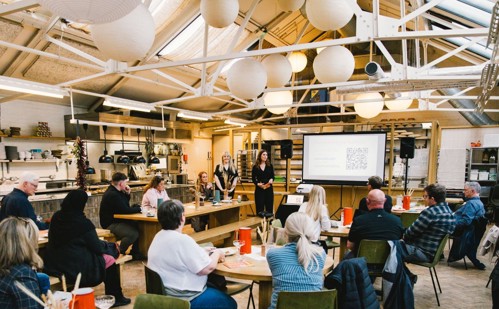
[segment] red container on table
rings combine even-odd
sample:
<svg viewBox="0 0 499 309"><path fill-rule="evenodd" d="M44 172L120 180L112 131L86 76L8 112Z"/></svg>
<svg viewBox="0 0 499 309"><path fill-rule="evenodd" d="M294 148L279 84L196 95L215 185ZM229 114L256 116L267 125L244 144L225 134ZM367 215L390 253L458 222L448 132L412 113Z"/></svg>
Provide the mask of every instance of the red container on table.
<svg viewBox="0 0 499 309"><path fill-rule="evenodd" d="M240 252L242 254L250 254L251 252L251 233L252 229L249 227L241 227L239 230L239 240L243 241L246 243L241 247Z"/></svg>
<svg viewBox="0 0 499 309"><path fill-rule="evenodd" d="M406 210L410 210L410 208L411 196L409 195L405 195L403 198L403 208Z"/></svg>
<svg viewBox="0 0 499 309"><path fill-rule="evenodd" d="M344 220L343 225L350 225L352 223L353 217L353 208L349 207L345 207L343 208L344 214Z"/></svg>

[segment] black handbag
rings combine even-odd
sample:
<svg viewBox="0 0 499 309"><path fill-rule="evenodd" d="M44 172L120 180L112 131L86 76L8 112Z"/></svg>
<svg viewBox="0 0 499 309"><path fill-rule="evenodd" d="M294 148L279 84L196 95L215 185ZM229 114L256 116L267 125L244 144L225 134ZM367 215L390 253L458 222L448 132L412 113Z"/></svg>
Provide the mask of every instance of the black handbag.
<svg viewBox="0 0 499 309"><path fill-rule="evenodd" d="M104 245L105 249L104 255L105 254L107 254L112 256L116 259L119 257L120 253L119 248L117 244L113 242L102 241Z"/></svg>

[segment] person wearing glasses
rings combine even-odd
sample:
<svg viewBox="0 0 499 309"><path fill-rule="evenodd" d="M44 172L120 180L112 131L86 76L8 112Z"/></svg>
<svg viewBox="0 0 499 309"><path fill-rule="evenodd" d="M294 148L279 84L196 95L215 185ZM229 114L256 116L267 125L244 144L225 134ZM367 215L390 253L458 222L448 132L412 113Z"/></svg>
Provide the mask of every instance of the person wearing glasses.
<svg viewBox="0 0 499 309"><path fill-rule="evenodd" d="M39 180L39 176L31 172L24 172L20 178L17 188L14 188L12 192L6 195L1 202L2 206L0 209L0 221L1 221L10 216L29 218L36 224L39 230L44 230L48 229L48 225L45 223L38 220L33 207L27 197L34 195L37 189Z"/></svg>
<svg viewBox="0 0 499 309"><path fill-rule="evenodd" d="M48 276L42 273L37 273L36 269L43 269L43 262L41 258L37 253L38 237L38 230L35 224L31 219L20 217L10 217L0 222L0 254L0 308L18 309L37 309L42 308L37 302L19 289L14 283L15 281L19 282L39 298L42 294L46 294L50 284Z"/></svg>
<svg viewBox="0 0 499 309"><path fill-rule="evenodd" d="M446 187L440 184L431 184L424 188L424 194L423 196L426 206L430 206L422 211L418 218L414 221L412 225L406 229L403 236L402 249L405 252L402 252L403 259L407 262L430 262L433 260L441 240L448 234L453 234L456 225L456 221L454 215L445 200L446 196ZM410 274L411 279L414 284L417 279L417 276Z"/></svg>
<svg viewBox="0 0 499 309"><path fill-rule="evenodd" d="M103 228L108 229L117 237L117 240L121 240L119 251L124 255L131 244L134 244L130 252L134 260L142 260L146 258L140 253L138 244L139 234L137 223L129 220L122 220L113 218L115 214L132 214L141 212L141 206L129 206L131 188L127 185L128 177L123 173L117 172L112 175L112 182L104 194L100 206L99 216L100 218L100 223Z"/></svg>
<svg viewBox="0 0 499 309"><path fill-rule="evenodd" d="M369 193L371 190L377 189L381 190L381 189L383 185L383 180L378 176L372 176L368 178L367 186L368 190ZM392 205L392 199L390 195L385 194L385 201L383 207L385 212L390 213L391 213ZM365 213L369 212L369 210L367 204L366 197L363 197L359 203L359 207L358 209L362 212L360 213Z"/></svg>

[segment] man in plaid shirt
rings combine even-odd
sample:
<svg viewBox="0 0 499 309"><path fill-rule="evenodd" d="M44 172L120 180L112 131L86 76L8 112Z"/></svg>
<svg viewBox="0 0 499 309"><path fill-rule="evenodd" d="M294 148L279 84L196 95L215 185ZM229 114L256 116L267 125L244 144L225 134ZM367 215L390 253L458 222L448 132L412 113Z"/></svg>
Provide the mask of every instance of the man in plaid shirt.
<svg viewBox="0 0 499 309"><path fill-rule="evenodd" d="M437 184L431 184L424 188L424 193L423 197L426 205L430 206L424 210L417 219L405 232L403 236L403 248L407 251L403 254L405 262L431 262L433 259L441 241L446 234L452 234L455 228L456 221L452 212L445 201L446 195L446 189L443 185Z"/></svg>

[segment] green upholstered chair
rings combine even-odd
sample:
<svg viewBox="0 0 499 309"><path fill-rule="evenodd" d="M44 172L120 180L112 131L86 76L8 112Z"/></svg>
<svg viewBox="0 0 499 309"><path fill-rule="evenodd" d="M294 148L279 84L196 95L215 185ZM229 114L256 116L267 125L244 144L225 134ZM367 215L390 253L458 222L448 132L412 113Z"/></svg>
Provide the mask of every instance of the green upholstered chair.
<svg viewBox="0 0 499 309"><path fill-rule="evenodd" d="M340 244L334 241L332 236L327 236L326 240L326 245L328 249L329 250L333 249L333 258L335 255L335 249L340 247Z"/></svg>
<svg viewBox="0 0 499 309"><path fill-rule="evenodd" d="M320 290L322 291L300 292L291 292L283 291L279 293L277 302L276 309L305 308L338 309L337 298L337 290Z"/></svg>
<svg viewBox="0 0 499 309"><path fill-rule="evenodd" d="M365 257L367 262L369 275L372 276L378 277L382 276L382 271L385 264L386 260L390 253L390 246L386 240L371 240L365 239L360 242L357 257Z"/></svg>
<svg viewBox="0 0 499 309"><path fill-rule="evenodd" d="M429 269L437 302L438 306L440 306L440 304L436 288L435 281L436 280L440 293L442 293L441 287L438 278L437 273L435 267L439 262L447 241L448 241L449 236L448 234L443 237L443 238L440 243L435 255L433 259L433 261L427 263L425 262L411 262L412 264L417 265L424 267L426 267ZM434 279L433 272L435 276L435 278Z"/></svg>
<svg viewBox="0 0 499 309"><path fill-rule="evenodd" d="M178 298L163 295L147 294L141 294L136 297L133 309L159 309L165 308L186 309L190 309L190 302L186 300Z"/></svg>
<svg viewBox="0 0 499 309"><path fill-rule="evenodd" d="M400 217L404 228L407 228L412 225L413 222L419 217L419 213L409 212L403 212Z"/></svg>

